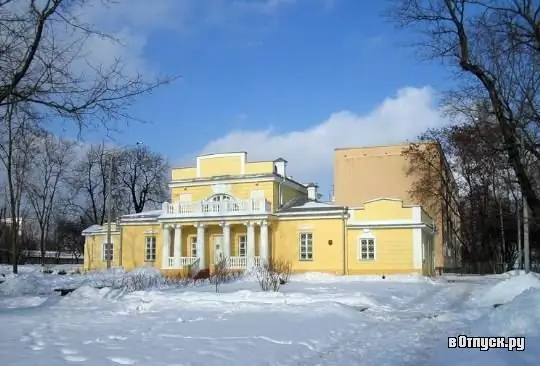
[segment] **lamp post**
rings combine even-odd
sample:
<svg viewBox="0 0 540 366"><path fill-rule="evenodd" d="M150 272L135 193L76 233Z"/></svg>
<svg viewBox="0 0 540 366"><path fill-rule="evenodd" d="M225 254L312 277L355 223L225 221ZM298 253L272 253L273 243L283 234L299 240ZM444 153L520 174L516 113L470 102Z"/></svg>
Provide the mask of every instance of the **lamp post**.
<svg viewBox="0 0 540 366"><path fill-rule="evenodd" d="M107 213L107 224L106 247L105 253L106 259L106 263L107 269L110 269L112 265L113 255L112 230L112 181L114 158L114 152L107 152L109 159L109 170L107 180L107 205L106 209ZM137 147L142 146L143 142L139 141L135 143Z"/></svg>
<svg viewBox="0 0 540 366"><path fill-rule="evenodd" d="M523 262L525 273L529 273L530 269L530 254L529 231L529 214L527 198L523 194L523 192L521 192L523 211L523 253L524 255ZM525 132L523 130L520 135L520 153L522 164L527 164L524 156L525 152L524 136Z"/></svg>

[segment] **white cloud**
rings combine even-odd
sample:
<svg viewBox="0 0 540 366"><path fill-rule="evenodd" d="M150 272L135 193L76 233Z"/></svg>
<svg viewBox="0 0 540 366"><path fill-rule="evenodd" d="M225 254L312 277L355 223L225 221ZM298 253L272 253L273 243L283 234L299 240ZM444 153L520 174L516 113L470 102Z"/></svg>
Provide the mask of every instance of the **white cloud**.
<svg viewBox="0 0 540 366"><path fill-rule="evenodd" d="M85 57L79 61L80 65L75 65L83 71L87 71L86 63L93 66L99 65L105 67L112 66L117 60L121 60L126 75L133 75L143 71L147 76L151 76L154 70L153 65L149 65L145 56L145 48L152 33L161 30L175 31L183 27L185 22L190 14L185 1L171 0L161 0L155 3L142 0L129 0L131 1L91 2L84 3L81 7L72 9L72 13L79 24L84 24L107 35L109 37L101 37L95 34L86 40L83 52ZM76 31L72 38L78 37Z"/></svg>
<svg viewBox="0 0 540 366"><path fill-rule="evenodd" d="M364 115L359 115L349 111L334 112L326 121L305 130L275 133L272 128L261 130L233 131L226 135L209 142L200 153L214 153L234 151L248 151L248 160L271 160L281 156L289 161L288 172L301 181L314 181L329 183L332 178L332 167L335 148L405 142L407 140L413 140L428 128L441 126L448 123L435 105L434 91L428 87L419 88L408 87L398 90L396 95L383 101L370 112Z"/></svg>
<svg viewBox="0 0 540 366"><path fill-rule="evenodd" d="M269 16L275 14L286 5L294 4L298 0L261 0L257 1L247 0L161 0L154 2L146 0L131 0L127 1L106 1L84 2L71 8L72 21L87 28L91 28L107 35L107 38L95 35L86 40L82 52L85 56L75 62L75 71L88 73L93 67L101 66L106 68L121 60L126 75L134 75L141 72L150 77L156 72L157 65L149 64L145 54L145 48L153 34L160 31L179 32L210 26L224 26L231 22L237 23L254 15ZM81 37L82 32L72 28L68 30L64 27L56 30L56 36L61 35L67 46Z"/></svg>

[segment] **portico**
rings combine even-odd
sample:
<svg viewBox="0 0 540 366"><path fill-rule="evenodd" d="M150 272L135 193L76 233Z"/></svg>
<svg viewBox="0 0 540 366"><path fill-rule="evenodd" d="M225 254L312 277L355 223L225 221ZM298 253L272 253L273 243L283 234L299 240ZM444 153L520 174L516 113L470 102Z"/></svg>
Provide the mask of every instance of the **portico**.
<svg viewBox="0 0 540 366"><path fill-rule="evenodd" d="M269 224L268 220L224 221L214 222L190 222L166 223L162 224L163 232L162 250L164 254L162 266L163 269L182 269L191 266L201 269L209 269L222 258L226 258L228 268L234 270L248 269L266 263L270 256L270 245Z"/></svg>

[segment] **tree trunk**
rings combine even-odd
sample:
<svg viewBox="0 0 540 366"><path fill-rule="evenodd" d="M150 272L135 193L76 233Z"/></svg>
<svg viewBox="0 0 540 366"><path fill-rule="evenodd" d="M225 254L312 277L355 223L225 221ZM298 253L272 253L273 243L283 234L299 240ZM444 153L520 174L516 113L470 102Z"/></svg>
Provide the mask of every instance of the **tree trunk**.
<svg viewBox="0 0 540 366"><path fill-rule="evenodd" d="M45 264L45 230L41 229L40 238L40 249L41 265L44 266Z"/></svg>

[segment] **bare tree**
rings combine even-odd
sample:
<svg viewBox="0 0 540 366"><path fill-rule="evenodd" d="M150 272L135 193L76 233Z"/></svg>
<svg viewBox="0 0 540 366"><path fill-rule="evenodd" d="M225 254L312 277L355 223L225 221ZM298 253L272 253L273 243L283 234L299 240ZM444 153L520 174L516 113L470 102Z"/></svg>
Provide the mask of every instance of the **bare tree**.
<svg viewBox="0 0 540 366"><path fill-rule="evenodd" d="M130 198L131 205L135 213L139 213L143 211L147 203L160 204L168 198L168 175L170 168L165 158L160 154L152 151L147 147L138 147L127 149L121 152L117 170L123 187L127 192Z"/></svg>
<svg viewBox="0 0 540 366"><path fill-rule="evenodd" d="M109 199L113 201L113 206L116 197L120 196L118 175L113 173L111 180L108 179L111 172L111 159L108 158L104 145L91 145L76 163L69 180L73 196L72 204L77 210L81 214L85 217L85 221L96 224L103 225L106 218L106 206ZM107 189L110 181L112 185L112 190Z"/></svg>
<svg viewBox="0 0 540 366"><path fill-rule="evenodd" d="M36 133L37 129L35 124L35 120L28 110L28 105L22 104L11 104L6 107L0 128L0 160L6 172L8 210L10 223L9 238L11 246L11 257L13 265L13 271L17 274L17 264L19 256L19 251L20 227L23 214L22 209L26 191L26 182L28 177L30 164L36 153L35 147Z"/></svg>
<svg viewBox="0 0 540 366"><path fill-rule="evenodd" d="M447 158L457 186L454 207L462 222L454 227L463 244L462 259L462 270L477 273L490 273L503 271L515 264L518 253L519 237L520 229L515 218L521 214L516 209L516 203L519 199L516 179L512 168L506 163L506 151L503 146L499 125L492 123L488 115L480 115L472 121L461 125L456 125L428 131L420 136L421 140L438 141L442 151ZM411 157L409 173L418 178L413 185L411 195L421 202L432 201L447 204L444 193L436 182L443 180L440 164L431 164L438 156L433 149L420 149L418 144L413 144L405 153Z"/></svg>
<svg viewBox="0 0 540 366"><path fill-rule="evenodd" d="M117 59L109 65L92 63L86 52L90 41L97 37L108 37L90 24L86 24L78 17L91 2L86 0L1 0L0 5L0 122L8 145L4 145L4 164L7 168L10 213L14 218L18 214L22 192L14 182L14 157L12 145L14 120L27 119L39 124L45 117L65 118L74 121L79 130L89 126L102 126L109 129L115 127L111 123L120 119L126 120L133 119L126 110L138 97L169 81L169 79L148 80L141 75L128 75L124 61ZM18 251L18 242L15 236L12 242L14 254ZM13 259L13 271L17 273L17 262ZM15 219L14 227L16 233L18 224Z"/></svg>
<svg viewBox="0 0 540 366"><path fill-rule="evenodd" d="M540 160L538 129L540 125L540 98L538 92L540 88L540 5L537 0L393 0L389 16L399 25L417 30L422 39L414 45L420 47L428 58L437 58L447 62L461 72L459 86L449 94L450 105L454 112L462 116L472 112L471 106L475 100L483 99L488 100L495 120L500 129L502 144L520 187L534 216L540 218L540 195L534 186L534 178L527 170L523 160L523 152L528 151ZM520 147L520 136L524 137L523 150Z"/></svg>
<svg viewBox="0 0 540 366"><path fill-rule="evenodd" d="M81 232L88 226L83 220L70 220L59 218L55 224L56 239L62 251L70 252L77 261L84 253L84 237L81 236Z"/></svg>
<svg viewBox="0 0 540 366"><path fill-rule="evenodd" d="M168 192L167 185L169 168L165 158L147 148L106 149L105 145L91 145L80 157L76 164L70 178L70 183L73 193L72 205L76 208L78 213L85 217L85 221L102 225L106 219L106 208L108 200L111 200L113 216L135 212L136 213L142 212L149 203L160 203L167 199ZM108 186L109 181L112 186L109 192ZM108 179L112 170L111 180Z"/></svg>
<svg viewBox="0 0 540 366"><path fill-rule="evenodd" d="M227 264L229 259L226 257L222 257L213 265L213 272L210 277L210 282L215 285L215 293L219 292L221 284L227 281L228 276L230 275Z"/></svg>
<svg viewBox="0 0 540 366"><path fill-rule="evenodd" d="M39 228L39 249L41 253L41 264L44 265L46 247L46 243L49 238L49 234L51 219L55 207L57 195L60 185L65 177L73 157L72 150L73 143L60 139L50 133L42 132L37 137L37 141L36 153L30 165L30 172L26 182L27 186L28 199L33 209Z"/></svg>

